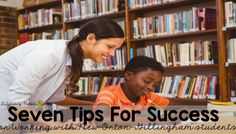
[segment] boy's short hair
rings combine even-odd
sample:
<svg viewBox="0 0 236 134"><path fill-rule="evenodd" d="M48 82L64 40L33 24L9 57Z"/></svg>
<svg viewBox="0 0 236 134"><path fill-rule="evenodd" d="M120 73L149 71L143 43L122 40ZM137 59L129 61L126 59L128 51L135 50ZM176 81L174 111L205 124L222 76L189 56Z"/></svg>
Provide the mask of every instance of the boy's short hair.
<svg viewBox="0 0 236 134"><path fill-rule="evenodd" d="M161 64L161 63L154 59L149 57L143 56L137 56L133 58L127 63L127 64L124 70L124 72L130 71L136 73L149 69L150 69L161 72L162 73L164 73L164 70L162 65Z"/></svg>

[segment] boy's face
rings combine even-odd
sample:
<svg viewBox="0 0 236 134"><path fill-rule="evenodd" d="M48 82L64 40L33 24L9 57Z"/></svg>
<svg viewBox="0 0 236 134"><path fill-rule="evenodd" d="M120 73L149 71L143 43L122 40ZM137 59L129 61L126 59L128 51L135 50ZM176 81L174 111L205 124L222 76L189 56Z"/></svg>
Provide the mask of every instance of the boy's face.
<svg viewBox="0 0 236 134"><path fill-rule="evenodd" d="M162 74L161 72L149 69L147 70L141 71L137 73L130 72L130 76L129 74L127 78L126 76L126 79L128 83L128 87L129 89L132 93L133 94L138 97L141 96L143 96L149 93L154 91L156 89L162 78Z"/></svg>

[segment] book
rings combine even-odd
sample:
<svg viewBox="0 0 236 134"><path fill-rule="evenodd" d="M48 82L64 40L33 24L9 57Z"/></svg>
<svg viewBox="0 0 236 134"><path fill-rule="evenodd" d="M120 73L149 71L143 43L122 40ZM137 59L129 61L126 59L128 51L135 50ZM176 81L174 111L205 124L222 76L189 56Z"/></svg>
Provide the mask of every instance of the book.
<svg viewBox="0 0 236 134"><path fill-rule="evenodd" d="M220 116L236 116L236 104L234 104L230 102L214 102L212 101L207 104L207 109L210 110L216 110L220 113L217 114Z"/></svg>

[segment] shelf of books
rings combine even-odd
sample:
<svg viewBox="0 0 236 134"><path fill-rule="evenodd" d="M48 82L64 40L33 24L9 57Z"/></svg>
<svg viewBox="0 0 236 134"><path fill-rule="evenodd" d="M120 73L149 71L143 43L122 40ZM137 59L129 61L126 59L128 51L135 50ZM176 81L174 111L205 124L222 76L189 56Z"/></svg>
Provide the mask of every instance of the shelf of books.
<svg viewBox="0 0 236 134"><path fill-rule="evenodd" d="M88 0L80 1L76 0L72 1L68 0L63 0L63 11L64 29L63 27L64 33L64 39L70 40L75 35L79 32L80 28L81 25L93 19L100 18L108 18L113 20L117 22L122 28L125 32L125 20L124 22L125 16L125 2L124 0L120 0L100 1L94 1ZM115 77L121 75L125 65L127 62L127 50L126 42L125 42L120 49L116 49L114 57L108 58L101 63L96 63L88 59L84 59L84 64L82 76L87 77L85 76L90 76L97 77L101 79L101 76L111 76ZM87 91L87 94L80 90L78 95L77 93L77 98L80 97L80 99L87 98L88 98L88 101L91 95L95 94L93 93L88 93ZM80 88L86 91L88 89L86 88ZM98 89L94 89L94 91L98 92Z"/></svg>
<svg viewBox="0 0 236 134"><path fill-rule="evenodd" d="M157 93L168 98L173 98L192 99L203 99L201 100L208 99L219 99L218 76L214 75L198 75L194 76L182 75L176 75L172 76L165 76L160 83L158 88L154 91ZM99 91L103 90L105 86L114 85L118 84L124 80L123 76L99 76L93 77L95 76L87 77L81 77L78 83L79 89L79 91L73 94L74 98L75 96L86 95L93 95L91 96L98 94Z"/></svg>
<svg viewBox="0 0 236 134"><path fill-rule="evenodd" d="M165 69L165 74L160 88L156 90L156 92L169 98L196 99L202 100L203 99L220 99L219 90L219 64L217 36L218 29L217 27L216 0L207 1L199 0L200 1L188 0L163 0L143 3L140 1L134 1L130 0L128 1L130 20L131 27L130 30L130 41L134 55L142 55L154 58L158 61L161 62Z"/></svg>
<svg viewBox="0 0 236 134"><path fill-rule="evenodd" d="M17 10L18 25L19 39L19 44L22 44L26 42L31 40L44 39L61 39L62 37L62 33L61 31L63 26L62 19L61 1L59 0L55 0L53 1L49 1L49 2L36 5Z"/></svg>
<svg viewBox="0 0 236 134"><path fill-rule="evenodd" d="M125 17L125 13L124 0L120 0L102 1L95 1L87 0L81 1L75 0L72 2L64 0L63 7L64 23L73 27L78 27L78 25L81 25L85 23L90 20L98 18L108 18L112 19L123 18Z"/></svg>

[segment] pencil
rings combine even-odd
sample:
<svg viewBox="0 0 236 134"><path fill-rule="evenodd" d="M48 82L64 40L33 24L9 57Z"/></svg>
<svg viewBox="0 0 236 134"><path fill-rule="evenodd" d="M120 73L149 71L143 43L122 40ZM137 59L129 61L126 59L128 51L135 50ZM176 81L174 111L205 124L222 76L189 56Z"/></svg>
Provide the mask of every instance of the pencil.
<svg viewBox="0 0 236 134"><path fill-rule="evenodd" d="M163 108L159 106L149 99L147 101L151 103L153 105L161 110L165 110Z"/></svg>

